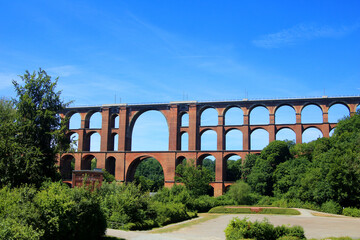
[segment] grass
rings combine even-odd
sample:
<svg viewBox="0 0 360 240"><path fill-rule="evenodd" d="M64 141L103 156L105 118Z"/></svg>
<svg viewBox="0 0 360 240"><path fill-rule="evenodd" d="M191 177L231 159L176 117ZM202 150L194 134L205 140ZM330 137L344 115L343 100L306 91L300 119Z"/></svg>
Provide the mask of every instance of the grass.
<svg viewBox="0 0 360 240"><path fill-rule="evenodd" d="M209 210L209 213L213 213L232 214L263 214L292 215L300 215L300 213L298 210L285 208L266 208L254 206L250 207L233 207L223 206L219 206L213 208Z"/></svg>
<svg viewBox="0 0 360 240"><path fill-rule="evenodd" d="M160 228L152 230L151 233L167 233L171 232L176 231L183 228L192 226L200 223L205 222L212 219L219 217L220 215L204 213L198 214L200 216L199 218L188 221L182 223L178 223L170 225L164 228Z"/></svg>

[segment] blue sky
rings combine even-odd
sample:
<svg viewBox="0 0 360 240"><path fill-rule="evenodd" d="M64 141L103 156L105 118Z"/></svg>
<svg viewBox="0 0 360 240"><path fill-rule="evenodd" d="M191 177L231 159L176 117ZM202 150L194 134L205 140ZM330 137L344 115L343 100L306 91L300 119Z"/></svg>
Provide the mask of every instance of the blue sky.
<svg viewBox="0 0 360 240"><path fill-rule="evenodd" d="M14 0L0 2L0 96L15 97L11 79L19 80L18 76L26 70L33 71L41 67L51 75L60 77L58 85L66 102L72 100L76 106L118 103L132 103L167 102L182 100L224 100L248 98L269 98L321 96L356 95L360 95L360 1L199 1L164 1L24 1Z"/></svg>

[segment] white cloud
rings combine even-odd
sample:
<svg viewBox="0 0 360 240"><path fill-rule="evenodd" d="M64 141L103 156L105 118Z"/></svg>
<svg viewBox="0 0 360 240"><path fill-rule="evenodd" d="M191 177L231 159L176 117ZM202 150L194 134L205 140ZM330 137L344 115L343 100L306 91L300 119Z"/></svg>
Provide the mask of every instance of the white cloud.
<svg viewBox="0 0 360 240"><path fill-rule="evenodd" d="M320 26L312 24L300 24L291 28L285 29L281 31L261 36L260 38L253 41L252 42L255 46L265 48L278 48L283 46L292 45L296 44L303 41L320 38L334 38L341 37L350 33L357 30L360 26L360 24L357 24L350 26L330 27L332 26Z"/></svg>

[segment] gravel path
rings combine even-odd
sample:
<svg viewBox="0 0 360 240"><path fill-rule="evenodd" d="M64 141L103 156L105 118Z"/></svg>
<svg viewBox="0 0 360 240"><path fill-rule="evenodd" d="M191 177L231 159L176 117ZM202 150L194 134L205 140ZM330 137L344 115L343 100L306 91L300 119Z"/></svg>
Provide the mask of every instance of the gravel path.
<svg viewBox="0 0 360 240"><path fill-rule="evenodd" d="M107 235L114 236L130 240L206 240L224 240L225 238L224 230L228 224L230 220L236 217L242 218L247 217L250 221L261 220L265 217L274 225L299 225L303 227L307 238L319 238L348 236L356 239L360 237L360 218L354 218L335 215L330 215L327 217L323 217L315 216L311 214L314 211L302 209L298 209L301 213L301 215L277 215L255 214L232 214L222 215L214 219L188 227L182 228L176 231L169 233L154 234L149 231L125 231L109 229L107 231Z"/></svg>

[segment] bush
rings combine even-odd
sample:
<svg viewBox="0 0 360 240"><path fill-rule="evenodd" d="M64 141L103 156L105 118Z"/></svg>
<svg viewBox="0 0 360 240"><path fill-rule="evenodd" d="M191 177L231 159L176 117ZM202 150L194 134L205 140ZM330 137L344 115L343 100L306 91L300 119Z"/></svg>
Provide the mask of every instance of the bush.
<svg viewBox="0 0 360 240"><path fill-rule="evenodd" d="M356 217L360 217L360 209L354 208L344 208L343 211L343 215L347 216Z"/></svg>
<svg viewBox="0 0 360 240"><path fill-rule="evenodd" d="M191 218L187 213L183 204L179 203L165 203L167 204L160 202L153 202L151 207L153 208L157 215L155 221L157 225L162 226L172 223L183 221Z"/></svg>
<svg viewBox="0 0 360 240"><path fill-rule="evenodd" d="M326 202L321 205L321 211L329 213L338 214L340 214L342 212L342 208L339 203L335 202L331 200Z"/></svg>
<svg viewBox="0 0 360 240"><path fill-rule="evenodd" d="M304 230L299 226L288 227L283 225L275 227L271 224L265 218L262 222L257 221L253 222L247 221L247 217L241 220L238 218L234 218L229 224L225 230L226 238L228 240L234 240L247 238L251 238L259 240L275 240L282 237L292 237L296 237L296 239L305 239ZM291 238L289 239L295 239Z"/></svg>
<svg viewBox="0 0 360 240"><path fill-rule="evenodd" d="M61 183L45 183L40 190L26 186L14 189L4 188L0 190L0 226L1 224L0 236L7 236L0 239L97 239L105 234L106 226L106 221L97 199L94 194L83 188L77 188L71 189Z"/></svg>
<svg viewBox="0 0 360 240"><path fill-rule="evenodd" d="M32 226L17 220L11 218L7 218L5 219L0 219L0 239L15 240L40 240L45 231L42 230L35 230Z"/></svg>
<svg viewBox="0 0 360 240"><path fill-rule="evenodd" d="M130 183L128 184L119 184L114 182L112 183L104 183L98 192L101 199L101 206L105 213L109 227L119 229L131 230L138 229L148 229L157 225L153 222L147 221L156 218L156 213L149 208L150 202L150 198L149 194L141 192L140 187Z"/></svg>
<svg viewBox="0 0 360 240"><path fill-rule="evenodd" d="M130 183L128 184L121 184L115 183L103 184L98 193L101 200L101 205L105 213L108 220L108 224L110 228L130 230L143 230L189 219L191 218L184 204L179 201L187 201L188 197L183 191L183 187L171 189L164 188L152 197L147 193L142 192L139 186ZM175 194L179 192L179 196Z"/></svg>
<svg viewBox="0 0 360 240"><path fill-rule="evenodd" d="M191 201L189 201L186 203L186 207L190 210L200 212L206 212L208 211L215 206L216 206L216 199L207 195L203 195L196 198L191 199Z"/></svg>
<svg viewBox="0 0 360 240"><path fill-rule="evenodd" d="M231 186L227 194L231 198L239 205L248 205L254 203L254 202L251 196L251 189L249 185L243 181L242 180L238 180L236 183Z"/></svg>

